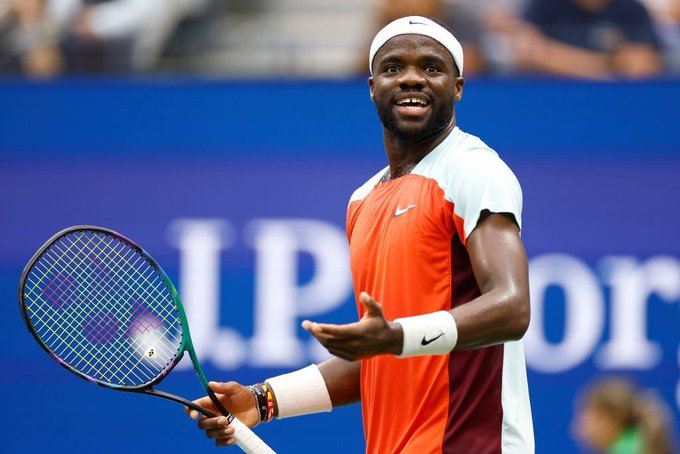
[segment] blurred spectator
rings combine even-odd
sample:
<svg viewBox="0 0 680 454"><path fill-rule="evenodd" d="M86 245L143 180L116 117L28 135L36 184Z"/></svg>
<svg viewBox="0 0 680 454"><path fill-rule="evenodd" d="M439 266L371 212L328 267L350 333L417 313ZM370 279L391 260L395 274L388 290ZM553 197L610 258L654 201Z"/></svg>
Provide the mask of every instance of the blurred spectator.
<svg viewBox="0 0 680 454"><path fill-rule="evenodd" d="M70 34L81 44L98 44L109 49L117 57L124 57L116 63L117 69L148 70L156 63L161 54L164 45L181 20L202 11L209 0L48 0L48 1L76 6L71 23Z"/></svg>
<svg viewBox="0 0 680 454"><path fill-rule="evenodd" d="M639 391L627 380L619 378L609 378L593 383L580 397L572 427L577 439L588 447L603 453L614 454L675 454L674 440L671 432L671 413L668 406L651 390Z"/></svg>
<svg viewBox="0 0 680 454"><path fill-rule="evenodd" d="M665 67L675 74L680 74L680 0L618 0L370 0L337 0L322 2L310 0L81 0L0 0L0 71L22 73L38 77L50 77L63 72L118 72L158 70L182 71L197 70L212 74L266 77L349 77L356 73L367 74L367 36L395 18L411 14L422 14L438 19L451 27L463 46L466 58L466 76L482 72L500 73L535 72L603 80L655 76Z"/></svg>
<svg viewBox="0 0 680 454"><path fill-rule="evenodd" d="M672 74L676 75L680 74L680 0L642 0L650 12L653 20L656 31L662 43L664 51L664 61L666 69Z"/></svg>
<svg viewBox="0 0 680 454"><path fill-rule="evenodd" d="M498 73L525 72L541 72L558 75L606 80L619 77L630 78L650 77L659 74L663 67L659 49L660 45L649 14L643 5L636 0L429 0L425 1L393 0L382 0L377 3L376 26L382 26L398 17L411 14L424 14L441 20L451 27L463 46L466 59L466 75L487 71ZM680 2L680 0L646 0L652 2Z"/></svg>
<svg viewBox="0 0 680 454"><path fill-rule="evenodd" d="M0 68L7 72L21 72L38 77L49 77L61 72L63 65L63 60L61 52L58 47L58 30L53 22L44 20L46 9L45 0L0 0Z"/></svg>
<svg viewBox="0 0 680 454"><path fill-rule="evenodd" d="M389 23L398 18L411 15L422 15L436 18L440 18L441 12L441 0L378 0L376 4L376 19L375 29L378 30Z"/></svg>
<svg viewBox="0 0 680 454"><path fill-rule="evenodd" d="M517 64L524 69L562 75L601 79L610 79L616 77L637 78L654 76L662 70L658 41L649 14L644 6L635 0L531 0L525 15L528 24L514 29Z"/></svg>
<svg viewBox="0 0 680 454"><path fill-rule="evenodd" d="M147 70L155 64L161 53L165 43L181 20L202 11L210 0L0 0L0 38L2 42L3 66L18 69L30 76L47 77L58 74L65 67L76 72L87 71Z"/></svg>
<svg viewBox="0 0 680 454"><path fill-rule="evenodd" d="M487 9L489 1L483 0L443 0L442 5L442 13L441 20L451 28L463 47L465 58L465 70L466 76L484 71L486 68L486 61L483 54L483 42L484 32L482 24L482 18Z"/></svg>
<svg viewBox="0 0 680 454"><path fill-rule="evenodd" d="M443 0L443 20L452 28L464 47L467 69L469 64L472 73L483 72L507 73L515 70L513 35L507 30L515 30L520 23L519 18L528 0Z"/></svg>

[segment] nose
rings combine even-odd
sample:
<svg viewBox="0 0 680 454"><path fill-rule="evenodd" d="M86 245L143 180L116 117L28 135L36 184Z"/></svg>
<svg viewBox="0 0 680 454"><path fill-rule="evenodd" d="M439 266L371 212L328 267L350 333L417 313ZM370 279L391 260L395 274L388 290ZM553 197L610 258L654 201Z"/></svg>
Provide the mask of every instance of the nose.
<svg viewBox="0 0 680 454"><path fill-rule="evenodd" d="M422 87L425 82L424 74L419 68L412 66L408 66L401 71L399 79L399 83L402 88L409 87Z"/></svg>

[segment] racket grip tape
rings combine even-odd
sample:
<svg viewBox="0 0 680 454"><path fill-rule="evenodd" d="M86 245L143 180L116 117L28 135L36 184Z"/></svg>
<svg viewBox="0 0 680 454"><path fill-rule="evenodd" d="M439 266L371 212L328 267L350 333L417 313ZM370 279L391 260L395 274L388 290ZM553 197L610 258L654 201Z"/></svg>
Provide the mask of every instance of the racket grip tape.
<svg viewBox="0 0 680 454"><path fill-rule="evenodd" d="M230 424L235 430L236 443L246 454L277 454L249 428L235 417Z"/></svg>

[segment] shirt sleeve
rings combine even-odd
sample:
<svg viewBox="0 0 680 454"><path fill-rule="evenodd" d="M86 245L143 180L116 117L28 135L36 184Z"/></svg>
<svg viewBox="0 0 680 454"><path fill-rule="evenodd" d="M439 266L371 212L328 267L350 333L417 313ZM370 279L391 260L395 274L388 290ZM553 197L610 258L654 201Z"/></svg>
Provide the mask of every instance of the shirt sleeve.
<svg viewBox="0 0 680 454"><path fill-rule="evenodd" d="M519 182L508 166L492 150L477 149L468 151L455 168L450 169L448 176L449 180L446 191L446 196L454 204L454 220L459 233L464 243L477 225L481 212L487 210L493 213L504 213L511 214L520 229L523 198Z"/></svg>

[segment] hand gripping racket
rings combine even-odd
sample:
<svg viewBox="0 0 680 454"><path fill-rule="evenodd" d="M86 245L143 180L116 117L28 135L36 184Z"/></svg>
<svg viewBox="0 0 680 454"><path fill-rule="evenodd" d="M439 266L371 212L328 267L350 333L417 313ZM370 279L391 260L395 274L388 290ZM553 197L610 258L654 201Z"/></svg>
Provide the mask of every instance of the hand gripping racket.
<svg viewBox="0 0 680 454"><path fill-rule="evenodd" d="M257 454L274 452L246 426L226 410L209 387L191 341L187 319L177 291L159 265L140 247L128 239L108 229L86 225L70 227L54 235L34 255L24 269L19 286L20 308L27 327L44 350L65 368L86 380L111 389L157 396L180 403L212 418L216 415L186 399L154 388L180 360L184 353L188 352L199 380L211 400L235 429L237 443L245 452Z"/></svg>

